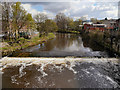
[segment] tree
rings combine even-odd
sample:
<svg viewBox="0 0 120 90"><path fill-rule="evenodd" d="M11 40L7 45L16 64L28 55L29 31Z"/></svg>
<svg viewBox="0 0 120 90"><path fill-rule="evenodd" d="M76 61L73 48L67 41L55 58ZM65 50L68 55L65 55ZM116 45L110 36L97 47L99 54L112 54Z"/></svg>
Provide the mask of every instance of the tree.
<svg viewBox="0 0 120 90"><path fill-rule="evenodd" d="M106 16L105 20L108 20Z"/></svg>
<svg viewBox="0 0 120 90"><path fill-rule="evenodd" d="M82 20L80 19L78 19L74 21L75 29L78 30L79 29L79 25L82 25Z"/></svg>
<svg viewBox="0 0 120 90"><path fill-rule="evenodd" d="M99 21L97 18L91 18L91 22L93 22L95 24L101 24L102 23L100 19Z"/></svg>
<svg viewBox="0 0 120 90"><path fill-rule="evenodd" d="M53 20L49 19L48 18L45 22L43 27L45 28L43 28L47 35L48 32L53 32L58 30L58 28L56 24Z"/></svg>
<svg viewBox="0 0 120 90"><path fill-rule="evenodd" d="M39 33L40 38L43 33L44 35L45 30L44 32L44 26L45 20L49 19L48 18L47 15L43 14L44 13L40 13L34 16L34 18L35 22L37 27L36 28Z"/></svg>
<svg viewBox="0 0 120 90"><path fill-rule="evenodd" d="M13 29L14 34L15 32L15 39L18 38L19 38L19 33L20 29L22 29L25 25L26 27L27 21L27 14L26 10L22 7L20 2L15 2L17 3L13 5L12 8L12 14L13 12L12 20L12 24L11 22Z"/></svg>
<svg viewBox="0 0 120 90"><path fill-rule="evenodd" d="M5 38L9 38L10 39L9 37L11 36L9 36L11 31L10 27L10 23L9 23L11 19L11 15L12 13L11 12L13 3L8 2L4 2L1 4L2 8L2 31L4 35L5 33Z"/></svg>
<svg viewBox="0 0 120 90"><path fill-rule="evenodd" d="M29 31L30 32L32 28L32 31L35 27L35 23L34 19L33 19L31 14L29 12L27 15L27 20L26 18L27 22L26 20L27 24L26 22L27 28Z"/></svg>
<svg viewBox="0 0 120 90"><path fill-rule="evenodd" d="M67 29L69 29L70 30L75 28L75 25L73 19L68 17L67 22Z"/></svg>
<svg viewBox="0 0 120 90"><path fill-rule="evenodd" d="M7 38L8 36L9 40L10 38L14 38L16 40L18 37L19 39L19 33L21 29L26 30L24 29L23 28L23 27L27 27L28 30L29 28L29 30L33 28L35 26L34 21L31 15L32 14L27 13L25 9L22 7L20 2L13 3L9 2L3 2L2 5L2 28L3 32Z"/></svg>
<svg viewBox="0 0 120 90"><path fill-rule="evenodd" d="M91 22L95 23L95 25L98 21L97 18L91 18Z"/></svg>
<svg viewBox="0 0 120 90"><path fill-rule="evenodd" d="M68 19L65 15L64 13L58 13L56 16L55 20L57 24L59 31L65 31L67 29Z"/></svg>

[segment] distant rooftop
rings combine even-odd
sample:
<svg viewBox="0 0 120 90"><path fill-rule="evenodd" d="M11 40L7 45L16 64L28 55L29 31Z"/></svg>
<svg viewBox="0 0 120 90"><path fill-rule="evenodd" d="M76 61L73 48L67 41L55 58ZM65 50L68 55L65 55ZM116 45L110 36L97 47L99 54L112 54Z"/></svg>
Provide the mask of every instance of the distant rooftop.
<svg viewBox="0 0 120 90"><path fill-rule="evenodd" d="M93 24L93 22L87 21L85 22L82 23L84 24Z"/></svg>
<svg viewBox="0 0 120 90"><path fill-rule="evenodd" d="M105 26L106 28L106 24L93 24L93 26Z"/></svg>

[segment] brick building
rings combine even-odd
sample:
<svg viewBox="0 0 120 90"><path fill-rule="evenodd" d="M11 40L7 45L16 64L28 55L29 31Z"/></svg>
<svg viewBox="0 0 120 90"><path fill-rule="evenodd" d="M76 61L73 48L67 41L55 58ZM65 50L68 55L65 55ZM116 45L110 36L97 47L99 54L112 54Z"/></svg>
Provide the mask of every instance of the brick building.
<svg viewBox="0 0 120 90"><path fill-rule="evenodd" d="M104 31L106 27L106 25L104 24L84 24L84 30L97 30Z"/></svg>

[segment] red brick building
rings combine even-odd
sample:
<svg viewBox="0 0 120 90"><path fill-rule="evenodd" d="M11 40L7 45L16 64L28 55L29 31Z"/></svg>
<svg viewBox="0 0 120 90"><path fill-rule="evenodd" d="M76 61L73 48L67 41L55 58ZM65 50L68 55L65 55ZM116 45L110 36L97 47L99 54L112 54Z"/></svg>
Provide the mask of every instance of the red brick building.
<svg viewBox="0 0 120 90"><path fill-rule="evenodd" d="M104 24L84 24L84 30L97 30L104 31L106 27L106 25Z"/></svg>

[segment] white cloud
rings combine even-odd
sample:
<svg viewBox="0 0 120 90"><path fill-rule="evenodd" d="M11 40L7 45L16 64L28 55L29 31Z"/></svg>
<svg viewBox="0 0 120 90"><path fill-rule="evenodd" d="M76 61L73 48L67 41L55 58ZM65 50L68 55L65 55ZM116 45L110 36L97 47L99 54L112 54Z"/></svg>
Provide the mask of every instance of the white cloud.
<svg viewBox="0 0 120 90"><path fill-rule="evenodd" d="M33 6L35 5L39 5L43 6L44 10L42 13L44 13L49 14L47 15L51 18L53 18L57 13L62 12L71 17L75 19L77 19L83 16L86 16L87 20L88 19L92 17L102 19L106 17L111 18L117 18L118 9L117 4L118 3L115 3L111 2L113 3L107 2L108 3L100 2L95 1L97 0L92 0L92 3L91 0L83 0L85 1L69 2L40 2L36 3L22 4L25 9L30 13L32 13L33 16L38 13L40 13L40 11L36 11L38 10L32 8L32 4Z"/></svg>
<svg viewBox="0 0 120 90"><path fill-rule="evenodd" d="M22 6L27 12L32 14L32 16L36 15L38 12L37 10L32 8L31 5L32 4L22 4Z"/></svg>
<svg viewBox="0 0 120 90"><path fill-rule="evenodd" d="M110 4L112 3L106 3L96 4L96 1L95 3L91 2L80 2L76 4L76 3L73 4L72 2L71 9L67 11L74 17L80 17L81 16L88 15L89 18L93 17L97 18L101 18L110 17L117 18L118 8L117 7L117 3L115 4L116 3Z"/></svg>
<svg viewBox="0 0 120 90"><path fill-rule="evenodd" d="M53 18L55 16L51 13L46 12L48 11L43 10L42 12L38 11L35 9L33 9L31 4L22 4L22 6L27 12L32 14L33 18L36 14L41 13L43 13L47 15L49 19L50 18Z"/></svg>

